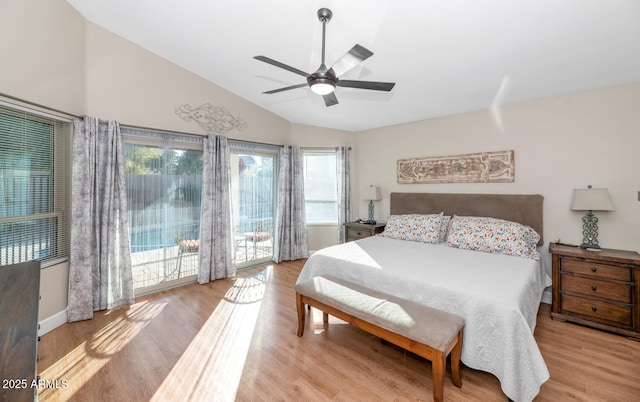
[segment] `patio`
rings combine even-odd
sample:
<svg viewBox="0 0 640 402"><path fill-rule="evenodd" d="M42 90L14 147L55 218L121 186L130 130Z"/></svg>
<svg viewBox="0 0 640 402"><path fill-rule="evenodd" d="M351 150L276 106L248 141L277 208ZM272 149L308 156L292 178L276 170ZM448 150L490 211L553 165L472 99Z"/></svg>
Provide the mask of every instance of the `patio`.
<svg viewBox="0 0 640 402"><path fill-rule="evenodd" d="M199 256L197 252L189 253L184 252L180 263L178 263L178 246L176 246L138 252L131 254L134 288L137 289L157 285L164 282L197 275ZM272 256L273 250L273 241L271 237L259 236L244 236L235 238L234 245L234 260L237 268L245 268Z"/></svg>

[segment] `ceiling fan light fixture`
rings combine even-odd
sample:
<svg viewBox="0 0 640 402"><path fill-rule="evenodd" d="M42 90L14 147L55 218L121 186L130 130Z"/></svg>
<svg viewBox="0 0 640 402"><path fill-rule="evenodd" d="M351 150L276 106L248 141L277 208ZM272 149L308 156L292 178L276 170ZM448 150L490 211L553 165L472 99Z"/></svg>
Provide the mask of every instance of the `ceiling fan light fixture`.
<svg viewBox="0 0 640 402"><path fill-rule="evenodd" d="M335 83L328 79L316 79L311 85L310 87L313 92L319 95L327 95L335 91Z"/></svg>

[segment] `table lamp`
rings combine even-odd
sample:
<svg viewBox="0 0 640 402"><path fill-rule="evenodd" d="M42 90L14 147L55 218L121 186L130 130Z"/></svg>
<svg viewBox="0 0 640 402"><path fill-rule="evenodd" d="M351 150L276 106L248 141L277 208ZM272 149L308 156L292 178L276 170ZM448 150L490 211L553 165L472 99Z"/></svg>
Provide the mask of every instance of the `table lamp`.
<svg viewBox="0 0 640 402"><path fill-rule="evenodd" d="M376 186L370 185L371 186L364 187L362 193L362 199L369 200L368 209L368 214L369 214L368 218L369 222L374 220L374 206L373 201L381 200L381 195L380 188Z"/></svg>
<svg viewBox="0 0 640 402"><path fill-rule="evenodd" d="M600 249L597 238L598 236L598 219L593 213L593 211L613 211L615 209L607 188L594 189L590 184L587 189L574 189L570 209L578 211L587 211L586 215L582 218L583 224L583 240L580 247L585 248Z"/></svg>

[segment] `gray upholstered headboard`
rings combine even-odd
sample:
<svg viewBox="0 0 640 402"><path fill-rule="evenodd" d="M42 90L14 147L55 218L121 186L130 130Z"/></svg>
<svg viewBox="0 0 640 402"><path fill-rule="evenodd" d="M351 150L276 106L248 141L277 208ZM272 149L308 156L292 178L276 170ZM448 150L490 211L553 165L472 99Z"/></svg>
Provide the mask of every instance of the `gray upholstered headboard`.
<svg viewBox="0 0 640 402"><path fill-rule="evenodd" d="M427 214L444 212L445 215L476 216L483 216L504 219L524 224L533 228L541 237L539 245L543 245L543 195L490 194L465 194L443 193L390 193L390 215L411 214Z"/></svg>

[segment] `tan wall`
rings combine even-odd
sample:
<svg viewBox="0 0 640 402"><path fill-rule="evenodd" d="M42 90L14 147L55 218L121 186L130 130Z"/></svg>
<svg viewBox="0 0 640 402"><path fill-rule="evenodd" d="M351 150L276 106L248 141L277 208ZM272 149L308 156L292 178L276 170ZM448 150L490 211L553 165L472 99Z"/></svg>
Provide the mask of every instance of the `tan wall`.
<svg viewBox="0 0 640 402"><path fill-rule="evenodd" d="M0 92L75 114L81 114L84 110L84 19L72 7L62 0L1 0L0 5L0 65Z"/></svg>
<svg viewBox="0 0 640 402"><path fill-rule="evenodd" d="M389 191L414 191L508 193L539 193L545 197L545 239L577 242L581 240L581 213L568 210L572 189L590 184L610 189L617 211L596 214L600 217L600 241L603 246L640 250L640 203L637 199L640 181L635 154L640 147L640 112L640 84L630 85L502 107L497 114L487 110L356 133L292 124L161 58L86 21L63 0L2 0L0 8L0 55L12 63L0 63L0 92L75 114L116 120L125 124L196 133L204 133L195 123L183 122L173 111L180 104L198 106L206 102L224 107L235 116L244 118L249 124L246 132L230 131L228 137L269 143L321 147L352 145L352 178L354 215L362 217L367 215L366 202L359 199L359 187L365 184L380 185L384 199L376 204L376 219L383 220L389 212L388 197ZM516 182L508 184L397 185L396 180L396 161L400 158L444 155L514 148L516 163ZM40 318L46 318L66 308L68 273L67 263L43 269ZM310 249L315 250L337 241L337 227L309 227Z"/></svg>
<svg viewBox="0 0 640 402"><path fill-rule="evenodd" d="M216 106L224 107L233 115L244 119L248 125L245 131L231 130L227 134L230 138L278 144L287 143L290 137L290 123L283 119L249 102L158 56L91 23L87 23L86 35L87 49L86 73L87 77L87 114L105 119L114 119L124 124L193 133L205 135L205 131L196 123L183 121L175 112L175 108L186 103L194 108L206 103Z"/></svg>
<svg viewBox="0 0 640 402"><path fill-rule="evenodd" d="M291 144L303 146L325 146L350 145L353 137L351 133L297 125L293 130L289 122L129 42L87 21L63 0L3 0L0 4L0 36L17 40L0 40L0 55L12 63L0 63L0 93L23 99L74 114L116 120L123 124L201 134L206 132L194 122L186 122L174 113L177 106L184 104L196 107L205 103L225 107L233 116L244 118L249 125L245 131L232 130L227 134L230 138L275 144ZM68 282L68 262L43 269L41 279L40 321L66 309ZM327 244L335 244L331 231L328 235L322 229L317 236L310 228L311 248L318 249Z"/></svg>
<svg viewBox="0 0 640 402"><path fill-rule="evenodd" d="M3 0L0 5L0 53L3 61L0 65L0 92L15 97L74 114L83 114L85 109L84 87L85 79L84 56L85 52L84 19L70 6L64 1L34 0ZM68 263L64 263L42 269L41 278L41 296L39 314L39 320L50 317L66 309L67 303L68 273Z"/></svg>
<svg viewBox="0 0 640 402"><path fill-rule="evenodd" d="M640 149L640 83L501 107L497 111L485 110L356 133L356 142L359 183L380 185L384 199L376 204L376 217L381 221L389 214L389 193L393 191L418 192L527 193L544 195L544 238L548 242L559 238L566 242L581 243L582 212L568 210L573 188L584 188L589 185L608 188L616 208L614 212L595 212L600 219L599 241L603 247L640 250L640 203L637 198L640 187L640 170L637 164L637 154ZM511 150L515 150L515 182L490 184L397 184L396 161L403 158L452 155L485 151ZM362 217L366 212L365 201L356 201Z"/></svg>

